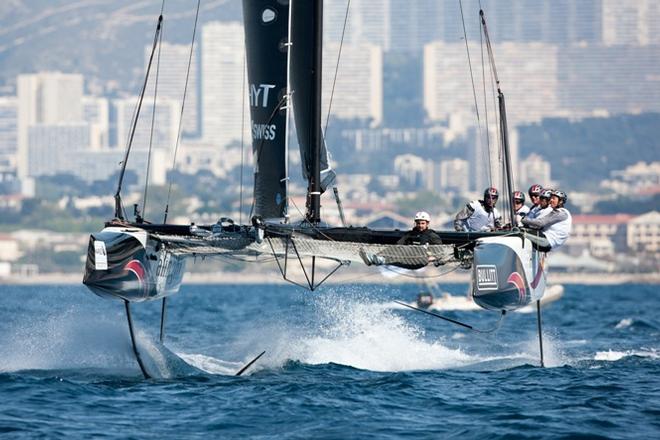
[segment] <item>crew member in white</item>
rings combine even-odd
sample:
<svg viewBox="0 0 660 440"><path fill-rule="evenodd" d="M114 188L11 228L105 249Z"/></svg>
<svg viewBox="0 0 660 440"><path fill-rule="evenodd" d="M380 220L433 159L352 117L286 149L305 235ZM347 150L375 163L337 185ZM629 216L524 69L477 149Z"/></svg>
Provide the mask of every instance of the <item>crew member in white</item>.
<svg viewBox="0 0 660 440"><path fill-rule="evenodd" d="M499 194L496 188L492 187L485 190L483 200L474 200L466 204L464 208L455 215L454 226L456 231L492 231L501 228L501 217L498 211L495 207Z"/></svg>
<svg viewBox="0 0 660 440"><path fill-rule="evenodd" d="M529 187L528 193L530 198L531 207L530 205L530 212L539 206L540 199L540 195L543 190L542 186L538 184L534 184ZM529 211L527 215L529 216Z"/></svg>
<svg viewBox="0 0 660 440"><path fill-rule="evenodd" d="M514 191L512 197L515 212L517 221L517 225L520 226L519 218L523 218L530 212L530 208L524 204L525 202L525 196L523 192L519 191Z"/></svg>
<svg viewBox="0 0 660 440"><path fill-rule="evenodd" d="M538 235L534 235L528 234L528 238L538 246L539 250L546 252L557 248L564 244L570 235L572 227L572 218L570 213L564 206L568 196L562 191L556 190L551 193L550 201L551 211L542 217L533 219L526 217L522 219L522 224L526 227L538 232Z"/></svg>
<svg viewBox="0 0 660 440"><path fill-rule="evenodd" d="M531 219L540 218L546 215L552 211L552 207L550 205L550 200L552 193L552 189L543 189L540 194L538 200L539 204L531 208L529 212L527 213L526 218Z"/></svg>

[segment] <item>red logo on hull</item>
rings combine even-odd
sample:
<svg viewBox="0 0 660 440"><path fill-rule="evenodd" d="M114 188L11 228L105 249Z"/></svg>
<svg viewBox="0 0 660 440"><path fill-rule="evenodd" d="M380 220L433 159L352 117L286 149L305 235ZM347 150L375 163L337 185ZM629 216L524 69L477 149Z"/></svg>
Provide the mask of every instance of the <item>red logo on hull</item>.
<svg viewBox="0 0 660 440"><path fill-rule="evenodd" d="M512 284L518 289L519 293L519 298L521 302L525 299L526 291L525 282L522 276L517 272L513 272L508 276L507 282Z"/></svg>
<svg viewBox="0 0 660 440"><path fill-rule="evenodd" d="M134 274L137 279L139 284L139 288L143 290L145 295L145 297L148 292L148 284L146 278L147 273L142 263L138 260L130 260L124 267L124 269Z"/></svg>

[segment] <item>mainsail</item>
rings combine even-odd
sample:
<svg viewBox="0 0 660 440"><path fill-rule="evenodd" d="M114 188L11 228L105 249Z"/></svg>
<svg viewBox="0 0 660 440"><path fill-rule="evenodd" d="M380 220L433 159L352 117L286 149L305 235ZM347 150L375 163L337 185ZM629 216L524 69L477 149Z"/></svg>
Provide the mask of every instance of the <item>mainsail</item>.
<svg viewBox="0 0 660 440"><path fill-rule="evenodd" d="M286 216L286 180L287 176L286 163L286 113L284 109L286 101L287 79L288 6L284 2L272 1L244 0L243 5L251 122L252 145L255 165L254 178L254 214L263 218L281 218Z"/></svg>

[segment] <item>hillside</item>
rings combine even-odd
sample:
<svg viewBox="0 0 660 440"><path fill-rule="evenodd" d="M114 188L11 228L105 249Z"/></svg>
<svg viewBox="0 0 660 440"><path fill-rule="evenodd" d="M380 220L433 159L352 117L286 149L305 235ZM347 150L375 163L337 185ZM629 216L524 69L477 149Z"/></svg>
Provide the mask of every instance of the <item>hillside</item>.
<svg viewBox="0 0 660 440"><path fill-rule="evenodd" d="M161 6L161 0L3 0L0 5L0 82L3 86L2 94L14 93L16 74L48 69L85 74L89 90L94 92L120 90L134 91L142 75L144 47L151 44ZM196 2L176 0L166 2L163 40L174 43L189 44L194 23ZM229 0L210 0L202 2L200 13L200 24L211 21L239 20L241 16L241 2ZM115 85L110 90L100 89L109 80Z"/></svg>

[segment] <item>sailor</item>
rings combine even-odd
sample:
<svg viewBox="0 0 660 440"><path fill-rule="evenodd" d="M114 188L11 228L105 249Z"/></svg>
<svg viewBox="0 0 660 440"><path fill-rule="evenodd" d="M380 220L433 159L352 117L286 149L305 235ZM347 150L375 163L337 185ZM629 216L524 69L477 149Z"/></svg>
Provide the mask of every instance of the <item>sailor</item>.
<svg viewBox="0 0 660 440"><path fill-rule="evenodd" d="M430 219L430 215L424 211L420 211L415 214L414 221L415 224L412 230L407 232L398 240L397 244L412 245L442 244L442 241L438 234L433 230L429 229Z"/></svg>
<svg viewBox="0 0 660 440"><path fill-rule="evenodd" d="M572 226L572 218L569 211L564 206L568 197L563 191L555 190L551 192L549 204L551 209L548 214L532 219L526 217L521 220L524 226L537 232L537 235L526 235L541 251L546 252L553 250L564 244L570 235Z"/></svg>
<svg viewBox="0 0 660 440"><path fill-rule="evenodd" d="M492 187L485 189L483 200L475 200L470 202L460 211L456 215L454 222L455 231L492 231L501 228L501 217L498 211L495 207L499 194L497 188Z"/></svg>
<svg viewBox="0 0 660 440"><path fill-rule="evenodd" d="M529 212L530 208L524 204L525 200L525 196L523 192L519 191L514 191L512 194L512 198L516 221L516 226L521 226L520 220L526 216Z"/></svg>
<svg viewBox="0 0 660 440"><path fill-rule="evenodd" d="M512 197L515 213L523 217L529 213L530 209L529 207L525 205L525 194L520 191L514 191Z"/></svg>
<svg viewBox="0 0 660 440"><path fill-rule="evenodd" d="M542 189L538 198L539 204L531 208L527 215L525 217L529 219L541 218L546 215L552 211L552 207L550 205L550 200L553 190L549 189Z"/></svg>
<svg viewBox="0 0 660 440"><path fill-rule="evenodd" d="M528 194L530 198L531 205L530 210L531 210L538 206L539 204L540 199L540 195L543 190L542 186L538 184L532 184L528 190Z"/></svg>
<svg viewBox="0 0 660 440"><path fill-rule="evenodd" d="M420 211L415 214L414 221L415 224L412 230L405 233L397 242L398 245L415 245L426 246L443 244L440 237L434 230L429 229L430 219L430 215L424 211ZM398 262L391 258L387 258L381 255L369 253L364 249L360 249L359 253L366 265L393 265L408 269L419 269L425 266L432 261L436 266L443 264L433 256L427 254L418 258L419 261L404 263Z"/></svg>

